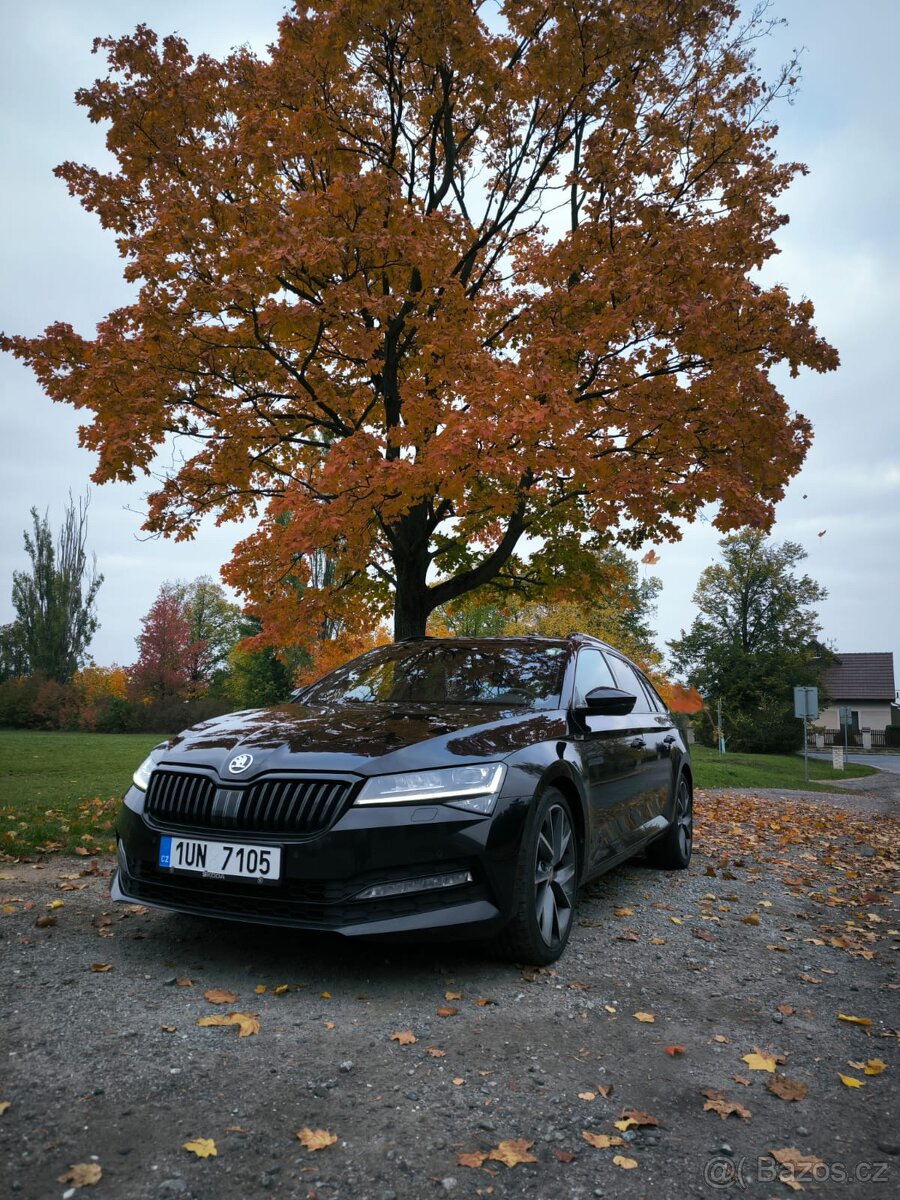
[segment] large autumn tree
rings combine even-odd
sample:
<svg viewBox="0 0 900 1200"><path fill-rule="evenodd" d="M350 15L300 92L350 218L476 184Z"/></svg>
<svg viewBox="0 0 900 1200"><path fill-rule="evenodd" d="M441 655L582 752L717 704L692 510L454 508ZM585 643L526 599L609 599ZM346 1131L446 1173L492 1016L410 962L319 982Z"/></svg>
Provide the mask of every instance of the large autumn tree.
<svg viewBox="0 0 900 1200"><path fill-rule="evenodd" d="M794 86L794 66L766 83L751 55L766 18L743 16L732 0L442 0L311 0L284 16L267 57L241 47L220 62L140 26L131 37L97 40L109 73L76 96L92 121L107 125L111 171L66 162L56 172L117 240L136 297L85 337L63 323L1 344L31 365L48 394L91 415L80 436L98 454L97 481L162 474L149 502L148 530L190 538L202 517L259 518L258 530L238 545L227 573L279 642L338 620L348 633L364 617L393 608L395 636L423 633L427 614L487 582L581 575L598 547L678 537L678 523L715 501L719 528L766 522L810 443L810 423L790 410L771 377L773 367L831 369L838 358L812 327L812 304L760 283L756 271L775 251L779 197L801 166L775 160L771 104ZM314 587L307 566L317 551L335 565L330 580ZM179 453L157 457L168 440L186 443Z"/></svg>

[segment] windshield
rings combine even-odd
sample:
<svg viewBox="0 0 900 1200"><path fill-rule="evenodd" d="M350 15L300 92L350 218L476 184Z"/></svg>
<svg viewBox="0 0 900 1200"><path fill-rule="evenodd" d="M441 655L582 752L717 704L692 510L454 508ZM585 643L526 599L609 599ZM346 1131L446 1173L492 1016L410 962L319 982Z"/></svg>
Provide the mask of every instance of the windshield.
<svg viewBox="0 0 900 1200"><path fill-rule="evenodd" d="M485 704L532 709L558 708L567 652L563 645L484 641L468 643L437 640L430 642L405 643L379 648L332 672L297 695L298 702L314 705L333 705L347 703L438 704Z"/></svg>

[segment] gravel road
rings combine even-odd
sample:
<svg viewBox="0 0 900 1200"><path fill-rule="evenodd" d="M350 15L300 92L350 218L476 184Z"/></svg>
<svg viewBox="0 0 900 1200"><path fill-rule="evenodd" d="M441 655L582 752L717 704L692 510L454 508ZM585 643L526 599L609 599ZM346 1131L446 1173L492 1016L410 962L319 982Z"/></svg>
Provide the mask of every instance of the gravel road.
<svg viewBox="0 0 900 1200"><path fill-rule="evenodd" d="M701 793L696 854L689 873L658 873L636 860L583 890L571 947L554 969L497 963L486 951L458 946L369 944L217 923L109 903L107 860L53 857L37 862L0 862L2 1039L0 1093L3 1193L14 1197L137 1200L334 1200L446 1197L673 1197L828 1195L878 1197L900 1195L896 882L891 873L898 828L896 794L877 786L856 797ZM211 1138L216 1155L202 1158L184 1144ZM229 1024L198 1026L198 1019L246 1014Z"/></svg>

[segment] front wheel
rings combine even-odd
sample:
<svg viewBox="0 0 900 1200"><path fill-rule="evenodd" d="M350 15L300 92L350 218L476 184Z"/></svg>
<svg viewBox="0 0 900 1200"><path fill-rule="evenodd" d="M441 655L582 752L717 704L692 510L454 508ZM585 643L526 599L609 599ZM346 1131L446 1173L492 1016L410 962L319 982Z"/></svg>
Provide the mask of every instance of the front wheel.
<svg viewBox="0 0 900 1200"><path fill-rule="evenodd" d="M653 866L667 870L678 870L688 868L691 858L693 837L693 816L692 793L687 779L682 775L679 779L673 809L673 819L667 831L647 848L647 858Z"/></svg>
<svg viewBox="0 0 900 1200"><path fill-rule="evenodd" d="M545 966L560 957L568 941L573 921L577 884L578 852L570 806L565 797L554 789L548 789L539 801L531 824L520 849L514 891L514 914L503 936L503 949L515 960Z"/></svg>

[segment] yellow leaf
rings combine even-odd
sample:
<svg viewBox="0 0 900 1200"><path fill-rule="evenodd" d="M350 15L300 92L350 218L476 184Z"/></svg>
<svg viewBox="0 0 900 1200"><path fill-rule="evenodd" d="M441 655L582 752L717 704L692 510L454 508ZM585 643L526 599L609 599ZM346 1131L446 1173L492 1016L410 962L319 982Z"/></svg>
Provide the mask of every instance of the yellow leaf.
<svg viewBox="0 0 900 1200"><path fill-rule="evenodd" d="M225 1016L216 1015L197 1019L196 1024L201 1027L215 1027L235 1025L239 1026L239 1036L244 1037L259 1033L260 1026L255 1014L234 1012Z"/></svg>
<svg viewBox="0 0 900 1200"><path fill-rule="evenodd" d="M679 925L683 924L683 920L677 917L669 916L669 921L674 924Z"/></svg>
<svg viewBox="0 0 900 1200"><path fill-rule="evenodd" d="M529 1153L534 1142L521 1139L508 1139L501 1142L491 1150L487 1157L491 1160L500 1162L511 1168L520 1163L529 1163L538 1162L537 1158Z"/></svg>
<svg viewBox="0 0 900 1200"><path fill-rule="evenodd" d="M184 1143L183 1148L194 1154L199 1158L206 1158L218 1156L215 1141L208 1138L197 1138Z"/></svg>
<svg viewBox="0 0 900 1200"><path fill-rule="evenodd" d="M838 1073L841 1081L847 1088L859 1088L865 1086L863 1082L853 1077Z"/></svg>
<svg viewBox="0 0 900 1200"><path fill-rule="evenodd" d="M624 917L633 915L633 910L628 907L621 907L613 910L616 917Z"/></svg>
<svg viewBox="0 0 900 1200"><path fill-rule="evenodd" d="M255 993L259 995L266 993L266 986L261 984L257 984L254 989Z"/></svg>
<svg viewBox="0 0 900 1200"><path fill-rule="evenodd" d="M631 1126L639 1124L632 1118L626 1118L628 1119L615 1120L613 1123L616 1128L622 1131L627 1131Z"/></svg>
<svg viewBox="0 0 900 1200"><path fill-rule="evenodd" d="M586 1091L578 1093L578 1098L584 1101L590 1102L596 1100L596 1093L591 1091Z"/></svg>
<svg viewBox="0 0 900 1200"><path fill-rule="evenodd" d="M452 1080L453 1085L457 1087L462 1086L465 1081L463 1077L454 1077Z"/></svg>
<svg viewBox="0 0 900 1200"><path fill-rule="evenodd" d="M417 1039L411 1030L396 1031L390 1035L390 1039L395 1041L402 1045L410 1045L416 1043Z"/></svg>
<svg viewBox="0 0 900 1200"><path fill-rule="evenodd" d="M441 1007L436 1010L436 1016L444 1018L448 1018L458 1014L458 1009L454 1007Z"/></svg>
<svg viewBox="0 0 900 1200"><path fill-rule="evenodd" d="M638 1160L618 1154L613 1156L612 1160L614 1164L622 1169L627 1170L635 1168L638 1166Z"/></svg>
<svg viewBox="0 0 900 1200"><path fill-rule="evenodd" d="M763 1071L774 1073L776 1069L776 1061L774 1057L762 1054L757 1051L742 1056L742 1060L747 1064L750 1070Z"/></svg>
<svg viewBox="0 0 900 1200"><path fill-rule="evenodd" d="M285 984L280 984L273 988L273 994L280 996L286 994L289 990L289 985ZM323 998L330 998L327 994L323 993Z"/></svg>
<svg viewBox="0 0 900 1200"><path fill-rule="evenodd" d="M635 1012L633 1015L636 1020L643 1023L655 1023L655 1017L653 1014L644 1012Z"/></svg>
<svg viewBox="0 0 900 1200"><path fill-rule="evenodd" d="M759 926L759 915L756 913L751 913L741 918L742 923L755 926Z"/></svg>
<svg viewBox="0 0 900 1200"><path fill-rule="evenodd" d="M52 901L45 906L51 910L55 910L60 908L64 906L64 901L57 898Z"/></svg>
<svg viewBox="0 0 900 1200"><path fill-rule="evenodd" d="M329 991L321 991L320 995L322 999L331 999L332 997ZM286 985L284 985L284 986L286 991ZM276 988L276 993L278 990Z"/></svg>
<svg viewBox="0 0 900 1200"><path fill-rule="evenodd" d="M10 1107L12 1102L4 1100L5 1101L0 1101L0 1115L6 1112Z"/></svg>
<svg viewBox="0 0 900 1200"><path fill-rule="evenodd" d="M462 997L462 993L454 991L445 991L445 999L448 1001L460 1000Z"/></svg>
<svg viewBox="0 0 900 1200"><path fill-rule="evenodd" d="M604 1005L605 1010L610 1013L614 1014L618 1011L614 1006L610 1005Z"/></svg>
<svg viewBox="0 0 900 1200"><path fill-rule="evenodd" d="M885 1070L886 1065L881 1059L869 1059L864 1066L864 1074L872 1076L879 1075Z"/></svg>
<svg viewBox="0 0 900 1200"><path fill-rule="evenodd" d="M109 972L112 968L112 963L107 963L95 962L90 965L90 971L94 973L104 973Z"/></svg>
<svg viewBox="0 0 900 1200"><path fill-rule="evenodd" d="M650 944L655 945L662 945L667 943L667 939L659 937L653 936L649 938Z"/></svg>
<svg viewBox="0 0 900 1200"><path fill-rule="evenodd" d="M337 1136L326 1130L313 1130L305 1127L295 1134L301 1144L310 1152L325 1148L337 1142Z"/></svg>
<svg viewBox="0 0 900 1200"><path fill-rule="evenodd" d="M605 1149L615 1145L624 1145L624 1140L620 1137L614 1135L596 1134L584 1129L581 1134L582 1139L594 1148Z"/></svg>
<svg viewBox="0 0 900 1200"><path fill-rule="evenodd" d="M71 1184L75 1188L96 1184L102 1178L102 1167L97 1163L80 1163L71 1165L68 1171L57 1177L58 1182Z"/></svg>
<svg viewBox="0 0 900 1200"><path fill-rule="evenodd" d="M839 1013L837 1015L838 1020L862 1026L870 1026L872 1023L870 1019Z"/></svg>
<svg viewBox="0 0 900 1200"><path fill-rule="evenodd" d="M238 997L232 992L220 989L211 989L203 993L205 999L213 1004L233 1004Z"/></svg>

